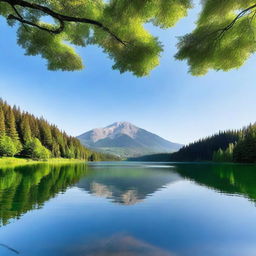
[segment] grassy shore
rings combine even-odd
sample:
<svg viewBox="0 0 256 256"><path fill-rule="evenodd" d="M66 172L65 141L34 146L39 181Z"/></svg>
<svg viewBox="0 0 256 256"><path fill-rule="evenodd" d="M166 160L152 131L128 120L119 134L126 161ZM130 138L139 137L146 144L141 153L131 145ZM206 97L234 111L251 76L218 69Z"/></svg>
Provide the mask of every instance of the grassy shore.
<svg viewBox="0 0 256 256"><path fill-rule="evenodd" d="M0 160L0 168L2 167L13 166L26 165L42 163L56 164L75 163L80 163L85 162L85 160L73 159L57 158L53 158L46 160L37 160L21 158L9 157L1 157Z"/></svg>

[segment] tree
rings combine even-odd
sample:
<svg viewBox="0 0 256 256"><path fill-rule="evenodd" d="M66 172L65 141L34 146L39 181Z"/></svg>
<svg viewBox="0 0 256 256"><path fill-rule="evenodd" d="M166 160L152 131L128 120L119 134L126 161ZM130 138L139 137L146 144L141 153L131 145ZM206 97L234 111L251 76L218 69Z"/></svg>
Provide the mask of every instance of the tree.
<svg viewBox="0 0 256 256"><path fill-rule="evenodd" d="M43 145L47 147L48 149L52 150L53 139L52 136L51 129L47 122L46 121L42 119L40 123L40 137Z"/></svg>
<svg viewBox="0 0 256 256"><path fill-rule="evenodd" d="M221 147L218 151L214 151L213 155L212 160L216 162L231 162L233 161L233 157L234 145L233 143L230 143L226 149L227 150L222 150Z"/></svg>
<svg viewBox="0 0 256 256"><path fill-rule="evenodd" d="M83 63L81 58L70 44L77 46L85 46L91 44L97 45L102 48L114 62L113 68L117 69L121 72L129 71L138 76L148 75L150 71L159 64L159 58L163 48L160 42L144 28L144 24L150 22L161 28L167 28L171 27L181 18L186 16L188 8L192 7L190 0L152 0L148 1L136 0L132 1L128 0L114 0L110 1L98 0L80 0L74 1L52 0L47 1L43 0L35 0L31 1L21 0L0 0L0 14L7 19L8 24L12 26L16 24L18 28L18 44L25 49L27 55L40 55L47 60L49 70L78 70L83 68ZM46 16L51 17L54 23L48 23L42 18Z"/></svg>
<svg viewBox="0 0 256 256"><path fill-rule="evenodd" d="M210 69L227 71L234 68L238 68L243 65L250 55L256 51L255 40L255 34L256 22L255 18L256 10L256 2L253 0L204 0L202 3L202 11L197 22L195 30L191 33L181 37L178 46L179 50L176 56L177 59L182 60L187 60L190 67L190 72L195 75L203 75Z"/></svg>
<svg viewBox="0 0 256 256"><path fill-rule="evenodd" d="M6 125L6 132L7 136L11 138L15 146L15 150L16 150L15 154L19 153L22 149L22 143L21 145L20 140L16 127L15 117L14 114L13 110L10 106L7 108L6 119L5 117Z"/></svg>
<svg viewBox="0 0 256 256"><path fill-rule="evenodd" d="M228 147L225 151L226 159L225 158L226 162L232 162L233 160L233 153L235 145L232 143L231 144L230 143Z"/></svg>
<svg viewBox="0 0 256 256"><path fill-rule="evenodd" d="M35 0L31 1L25 0L0 0L0 14L6 18L10 26L17 25L18 29L18 44L25 49L27 55L40 55L47 60L49 70L78 70L83 68L83 63L80 57L71 45L84 47L90 44L99 45L114 62L113 68L124 72L129 71L138 76L146 75L159 64L159 57L163 49L160 42L144 28L144 24L150 23L163 29L172 27L182 18L187 15L187 11L193 7L192 0L112 0L108 1L100 0L78 0L74 1L52 0ZM209 69L224 70L240 67L250 55L256 51L254 40L256 23L255 17L256 5L255 0L201 0L202 9L195 30L191 33L180 38L176 58L180 60L187 60L192 74L197 75L205 74ZM52 17L53 23L45 22L44 16Z"/></svg>
<svg viewBox="0 0 256 256"><path fill-rule="evenodd" d="M32 135L31 136L31 131L29 122L29 118L28 115L24 115L21 122L21 134L23 143L25 144L30 141L31 141Z"/></svg>
<svg viewBox="0 0 256 256"><path fill-rule="evenodd" d="M12 157L18 153L19 152L19 148L17 148L17 146L15 142L9 137L5 135L0 138L0 156L7 156Z"/></svg>
<svg viewBox="0 0 256 256"><path fill-rule="evenodd" d="M249 163L256 163L256 124L252 125L250 125L246 128L243 131L243 135L238 142L234 149L234 161L236 162Z"/></svg>
<svg viewBox="0 0 256 256"><path fill-rule="evenodd" d="M0 138L6 135L5 123L5 119L3 111L0 105Z"/></svg>
<svg viewBox="0 0 256 256"><path fill-rule="evenodd" d="M26 152L26 156L33 159L46 159L50 158L51 154L49 150L42 145L40 141L36 138L34 138L25 145L24 151Z"/></svg>
<svg viewBox="0 0 256 256"><path fill-rule="evenodd" d="M54 141L52 147L52 154L53 156L58 158L59 157L61 156L60 149L60 148L59 144Z"/></svg>
<svg viewBox="0 0 256 256"><path fill-rule="evenodd" d="M11 108L9 106L9 108L6 115L6 121L7 135L14 140L17 141L19 140L19 136L16 129L15 117Z"/></svg>
<svg viewBox="0 0 256 256"><path fill-rule="evenodd" d="M222 149L217 150L219 151L214 151L213 156L213 161L218 162L223 162L223 155L224 153Z"/></svg>

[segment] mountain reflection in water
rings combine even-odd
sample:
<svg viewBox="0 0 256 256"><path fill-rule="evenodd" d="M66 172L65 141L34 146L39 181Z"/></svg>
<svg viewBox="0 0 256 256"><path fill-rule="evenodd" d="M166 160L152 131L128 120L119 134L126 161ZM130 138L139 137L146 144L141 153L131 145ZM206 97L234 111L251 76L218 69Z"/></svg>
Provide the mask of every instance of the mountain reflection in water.
<svg viewBox="0 0 256 256"><path fill-rule="evenodd" d="M95 239L91 241L89 246L86 242L85 245L80 245L76 247L66 254L69 255L94 256L175 256L171 253L141 240L135 238L135 237L125 234L120 234L116 234L110 237L99 239Z"/></svg>
<svg viewBox="0 0 256 256"><path fill-rule="evenodd" d="M15 218L19 219L22 215L31 210L39 209L43 207L45 202L70 188L75 186L95 196L102 197L110 200L111 202L129 206L142 202L157 191L184 179L189 179L201 185L215 190L222 193L232 194L238 194L256 202L256 169L254 165L191 164L176 164L170 167L168 164L156 165L144 164L138 164L129 165L121 164L90 164L52 165L44 164L2 169L0 171L0 225L6 225L10 219Z"/></svg>
<svg viewBox="0 0 256 256"><path fill-rule="evenodd" d="M140 255L145 256L203 256L207 255L216 256L239 256L243 255L254 256L256 251L256 170L255 165L177 163L173 165L161 163L110 163L55 165L44 164L4 169L0 170L0 256L9 256L17 254L33 256L136 256Z"/></svg>
<svg viewBox="0 0 256 256"><path fill-rule="evenodd" d="M100 169L98 165L92 165L89 166L86 177L80 180L77 186L96 196L108 198L113 202L125 205L132 205L141 202L157 191L165 187L169 184L174 183L182 179L179 174L171 171L173 169L164 164L163 168L159 165L149 169L149 165L132 165L133 169L129 166L107 165L102 165Z"/></svg>

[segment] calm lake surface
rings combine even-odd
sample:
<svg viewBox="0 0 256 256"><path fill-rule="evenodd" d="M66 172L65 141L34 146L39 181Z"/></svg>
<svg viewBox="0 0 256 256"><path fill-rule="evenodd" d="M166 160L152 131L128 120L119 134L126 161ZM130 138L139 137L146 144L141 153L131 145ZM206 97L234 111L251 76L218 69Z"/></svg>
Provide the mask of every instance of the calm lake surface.
<svg viewBox="0 0 256 256"><path fill-rule="evenodd" d="M4 169L0 171L0 256L6 256L21 255L40 256L154 256L256 256L256 166L245 165L146 163L110 163L103 163L62 165L39 165Z"/></svg>

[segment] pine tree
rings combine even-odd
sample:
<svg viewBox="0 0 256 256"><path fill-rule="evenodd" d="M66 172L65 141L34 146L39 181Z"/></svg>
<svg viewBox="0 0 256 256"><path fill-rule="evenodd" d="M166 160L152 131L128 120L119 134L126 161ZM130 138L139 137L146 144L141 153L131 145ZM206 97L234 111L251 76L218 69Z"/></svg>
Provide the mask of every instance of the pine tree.
<svg viewBox="0 0 256 256"><path fill-rule="evenodd" d="M40 139L39 121L36 117L32 115L28 115L30 128L31 128L31 134L33 138L37 138Z"/></svg>
<svg viewBox="0 0 256 256"><path fill-rule="evenodd" d="M49 125L46 121L42 120L39 121L41 121L40 130L40 136L42 144L50 150L52 150L53 139L52 137L51 130Z"/></svg>
<svg viewBox="0 0 256 256"><path fill-rule="evenodd" d="M54 141L52 147L52 155L57 158L60 157L60 148L59 144Z"/></svg>
<svg viewBox="0 0 256 256"><path fill-rule="evenodd" d="M250 125L246 128L243 131L243 133L238 142L235 146L234 149L234 154L233 154L235 163L236 162L247 163L256 163L256 124L252 125Z"/></svg>
<svg viewBox="0 0 256 256"><path fill-rule="evenodd" d="M22 142L25 144L30 141L31 141L32 137L31 135L31 131L29 121L28 115L26 114L24 115L23 115L21 123L21 130Z"/></svg>
<svg viewBox="0 0 256 256"><path fill-rule="evenodd" d="M5 119L4 114L1 106L0 109L0 137L2 137L6 135L5 123Z"/></svg>
<svg viewBox="0 0 256 256"><path fill-rule="evenodd" d="M16 129L16 126L14 114L10 106L7 111L6 120L7 135L12 139L15 141L19 141L19 138L18 133Z"/></svg>

